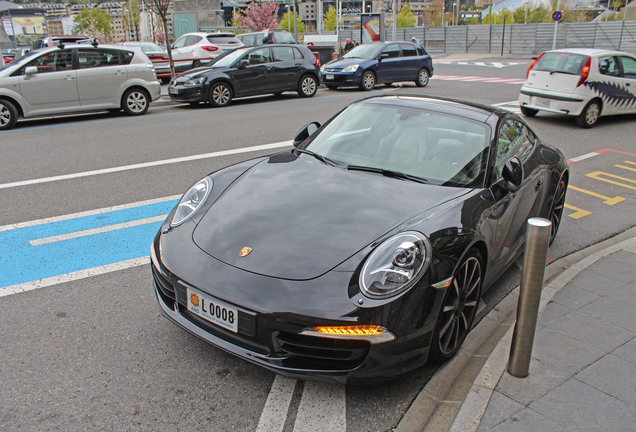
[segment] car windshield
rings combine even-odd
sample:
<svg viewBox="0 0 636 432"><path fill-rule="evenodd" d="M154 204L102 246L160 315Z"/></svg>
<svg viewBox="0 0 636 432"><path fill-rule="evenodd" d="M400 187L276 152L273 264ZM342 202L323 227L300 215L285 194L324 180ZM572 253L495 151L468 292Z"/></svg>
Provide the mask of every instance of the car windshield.
<svg viewBox="0 0 636 432"><path fill-rule="evenodd" d="M322 131L312 139L305 149L347 168L368 171L449 186L477 186L483 183L488 147L489 127L485 124L461 117L408 106L385 103L361 103L350 106L324 127Z"/></svg>
<svg viewBox="0 0 636 432"><path fill-rule="evenodd" d="M354 48L341 58L353 58L370 59L376 57L378 53L379 49L379 45L375 44L362 44L364 45L359 45Z"/></svg>
<svg viewBox="0 0 636 432"><path fill-rule="evenodd" d="M589 56L584 55L567 53L550 52L544 54L537 62L533 69L537 71L542 71L562 73L575 75L579 75Z"/></svg>
<svg viewBox="0 0 636 432"><path fill-rule="evenodd" d="M275 43L284 44L295 44L296 42L293 35L291 33L285 32L274 32L274 41Z"/></svg>
<svg viewBox="0 0 636 432"><path fill-rule="evenodd" d="M235 61L239 59L248 49L236 49L231 51L227 51L217 57L207 64L207 66L218 67L229 67L233 65Z"/></svg>
<svg viewBox="0 0 636 432"><path fill-rule="evenodd" d="M27 61L28 61L34 56L40 53L42 51L38 50L34 50L29 52L22 56L18 58L14 59L14 61L10 63L3 67L0 67L0 71L2 71L11 67L13 67L18 64L21 64Z"/></svg>

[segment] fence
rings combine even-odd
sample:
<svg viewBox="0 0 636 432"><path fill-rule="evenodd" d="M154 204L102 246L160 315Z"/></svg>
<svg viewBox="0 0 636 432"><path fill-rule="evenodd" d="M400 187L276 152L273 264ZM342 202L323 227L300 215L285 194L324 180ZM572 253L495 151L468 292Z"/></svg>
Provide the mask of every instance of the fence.
<svg viewBox="0 0 636 432"><path fill-rule="evenodd" d="M415 37L432 53L490 53L497 55L522 55L537 55L553 47L554 23L539 23L537 24L517 24L505 25L505 36L504 25L477 25L434 27L417 27L396 29L396 39L408 41ZM605 22L575 23L559 23L555 48L570 48L579 47L612 49L636 53L636 21L609 21ZM360 30L342 30L341 39L350 38L360 41ZM392 31L389 27L385 32L385 40L391 40Z"/></svg>

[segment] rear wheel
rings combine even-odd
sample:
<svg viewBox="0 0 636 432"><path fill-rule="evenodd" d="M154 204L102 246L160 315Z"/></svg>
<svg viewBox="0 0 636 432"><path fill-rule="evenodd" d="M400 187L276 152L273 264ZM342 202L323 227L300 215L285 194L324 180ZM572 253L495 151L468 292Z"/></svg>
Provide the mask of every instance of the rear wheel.
<svg viewBox="0 0 636 432"><path fill-rule="evenodd" d="M446 290L435 328L431 344L430 356L433 361L440 362L446 361L458 351L471 328L479 303L482 285L482 257L478 250L471 248L459 265L453 276L451 284Z"/></svg>
<svg viewBox="0 0 636 432"><path fill-rule="evenodd" d="M149 107L150 103L150 99L146 91L141 89L136 88L132 88L125 92L122 98L122 109L126 115L140 115L145 114Z"/></svg>
<svg viewBox="0 0 636 432"><path fill-rule="evenodd" d="M10 129L14 127L17 121L18 115L18 111L14 104L6 100L0 99L0 130L5 130Z"/></svg>
<svg viewBox="0 0 636 432"><path fill-rule="evenodd" d="M301 78L298 87L298 94L302 97L310 97L314 96L317 90L318 86L317 79L310 75L306 75Z"/></svg>
<svg viewBox="0 0 636 432"><path fill-rule="evenodd" d="M594 100L589 102L577 118L577 123L580 127L585 128L591 128L597 123L601 113L601 106L599 100Z"/></svg>
<svg viewBox="0 0 636 432"><path fill-rule="evenodd" d="M202 62L199 60L195 60L192 64L192 68L197 68L202 66Z"/></svg>
<svg viewBox="0 0 636 432"><path fill-rule="evenodd" d="M428 85L430 77L430 75L427 69L423 68L419 71L417 79L415 82L418 87L424 87Z"/></svg>
<svg viewBox="0 0 636 432"><path fill-rule="evenodd" d="M360 88L363 90L367 90L368 91L374 89L376 81L376 78L373 72L369 71L367 71L363 73L360 84Z"/></svg>
<svg viewBox="0 0 636 432"><path fill-rule="evenodd" d="M534 109L524 106L520 106L520 109L524 116L530 117L534 117L538 112L538 110Z"/></svg>
<svg viewBox="0 0 636 432"><path fill-rule="evenodd" d="M562 218L565 201L565 197L567 188L567 181L565 178L561 178L557 187L555 193L551 207L549 216L551 223L551 228L550 239L549 244L552 244L557 234Z"/></svg>
<svg viewBox="0 0 636 432"><path fill-rule="evenodd" d="M221 82L214 84L210 90L209 97L209 103L214 107L223 107L229 105L232 99L232 91L228 84L224 82Z"/></svg>

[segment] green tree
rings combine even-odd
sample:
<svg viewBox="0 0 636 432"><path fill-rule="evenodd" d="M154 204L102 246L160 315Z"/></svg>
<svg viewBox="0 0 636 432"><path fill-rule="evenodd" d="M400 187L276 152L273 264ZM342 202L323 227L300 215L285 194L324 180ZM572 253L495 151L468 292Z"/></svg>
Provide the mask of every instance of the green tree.
<svg viewBox="0 0 636 432"><path fill-rule="evenodd" d="M287 11L283 16L279 23L281 27L293 33L294 31L294 20L293 11ZM305 25L300 16L297 13L296 18L296 29L298 33L305 33Z"/></svg>
<svg viewBox="0 0 636 432"><path fill-rule="evenodd" d="M79 13L74 18L75 25L73 31L76 34L83 34L93 38L103 39L110 36L112 32L111 22L112 18L106 10L99 8L92 9L87 7L81 9Z"/></svg>
<svg viewBox="0 0 636 432"><path fill-rule="evenodd" d="M336 29L337 21L337 13L333 5L330 5L328 10L324 15L324 21L325 29L328 31L332 31Z"/></svg>
<svg viewBox="0 0 636 432"><path fill-rule="evenodd" d="M402 8L397 15L396 22L396 28L409 28L415 26L416 18L412 11L410 11L409 3L404 3Z"/></svg>
<svg viewBox="0 0 636 432"><path fill-rule="evenodd" d="M124 26L127 32L127 38L132 39L133 33L138 41L140 39L139 34L140 12L139 4L138 0L132 0L132 1L124 3L122 9L123 16L122 17L123 26Z"/></svg>

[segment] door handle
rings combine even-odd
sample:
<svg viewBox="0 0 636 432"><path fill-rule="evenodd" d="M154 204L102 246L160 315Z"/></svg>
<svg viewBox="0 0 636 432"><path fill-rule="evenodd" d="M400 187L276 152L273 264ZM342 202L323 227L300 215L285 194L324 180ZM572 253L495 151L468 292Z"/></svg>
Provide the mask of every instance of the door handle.
<svg viewBox="0 0 636 432"><path fill-rule="evenodd" d="M74 77L73 75L67 75L65 78L66 80L71 81L75 78Z"/></svg>
<svg viewBox="0 0 636 432"><path fill-rule="evenodd" d="M123 75L124 73L125 72L121 70L117 70L116 73L116 75Z"/></svg>

